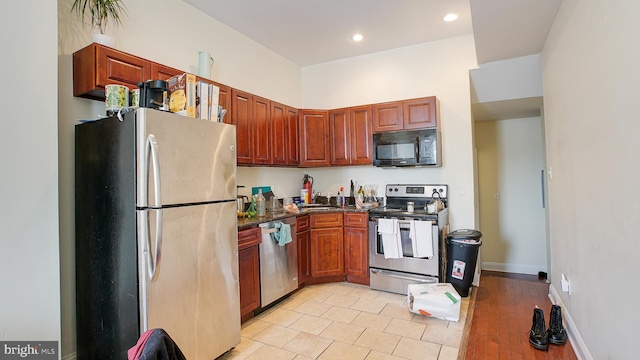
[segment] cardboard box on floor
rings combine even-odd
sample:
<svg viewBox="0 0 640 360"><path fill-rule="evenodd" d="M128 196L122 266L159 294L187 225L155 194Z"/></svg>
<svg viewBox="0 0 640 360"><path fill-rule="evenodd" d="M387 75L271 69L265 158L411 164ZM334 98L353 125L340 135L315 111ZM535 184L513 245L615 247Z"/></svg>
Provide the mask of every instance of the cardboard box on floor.
<svg viewBox="0 0 640 360"><path fill-rule="evenodd" d="M421 315L438 318L451 321L458 321L460 314L461 297L450 283L439 283L435 284L409 284L408 289L407 302L409 311Z"/></svg>

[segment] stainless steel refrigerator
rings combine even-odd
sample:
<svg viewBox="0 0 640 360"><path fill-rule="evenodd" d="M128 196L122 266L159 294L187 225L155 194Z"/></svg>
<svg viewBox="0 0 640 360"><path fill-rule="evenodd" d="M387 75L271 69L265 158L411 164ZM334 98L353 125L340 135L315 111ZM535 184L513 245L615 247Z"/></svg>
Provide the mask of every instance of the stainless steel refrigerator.
<svg viewBox="0 0 640 360"><path fill-rule="evenodd" d="M126 359L128 350L146 329L161 328L168 333L189 360L213 359L240 343L240 322L237 239L235 126L189 118L157 110L141 108L123 115L122 119L115 117L75 125L75 165L77 332L78 359Z"/></svg>

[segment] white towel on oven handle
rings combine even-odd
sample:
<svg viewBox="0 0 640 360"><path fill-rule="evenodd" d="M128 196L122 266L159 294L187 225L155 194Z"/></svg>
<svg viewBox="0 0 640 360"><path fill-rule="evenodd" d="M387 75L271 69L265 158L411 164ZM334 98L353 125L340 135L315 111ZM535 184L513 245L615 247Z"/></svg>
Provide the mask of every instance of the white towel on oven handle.
<svg viewBox="0 0 640 360"><path fill-rule="evenodd" d="M431 221L418 221L410 220L410 234L409 234L412 244L412 250L414 257L421 258L429 258L433 257L433 245L432 226Z"/></svg>
<svg viewBox="0 0 640 360"><path fill-rule="evenodd" d="M397 219L378 219L378 232L381 236L383 247L383 251L385 259L392 258L403 258L401 235L399 228L399 224Z"/></svg>

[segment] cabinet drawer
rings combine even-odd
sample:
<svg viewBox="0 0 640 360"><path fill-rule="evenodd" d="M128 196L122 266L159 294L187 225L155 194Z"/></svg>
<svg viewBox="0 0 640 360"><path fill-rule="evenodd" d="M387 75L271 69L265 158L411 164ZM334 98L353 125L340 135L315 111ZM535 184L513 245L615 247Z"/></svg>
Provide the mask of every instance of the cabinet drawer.
<svg viewBox="0 0 640 360"><path fill-rule="evenodd" d="M312 214L310 215L310 219L311 227L315 228L339 227L343 226L343 216L342 212L332 212L334 213Z"/></svg>
<svg viewBox="0 0 640 360"><path fill-rule="evenodd" d="M238 232L238 249L241 250L260 244L262 239L262 234L261 229L258 227L254 228L245 230Z"/></svg>
<svg viewBox="0 0 640 360"><path fill-rule="evenodd" d="M344 215L344 226L347 227L367 227L368 223L368 214L366 213L361 213L345 212Z"/></svg>
<svg viewBox="0 0 640 360"><path fill-rule="evenodd" d="M308 215L303 215L305 216L301 216L297 217L296 222L296 231L299 233L308 230L310 227L310 216Z"/></svg>

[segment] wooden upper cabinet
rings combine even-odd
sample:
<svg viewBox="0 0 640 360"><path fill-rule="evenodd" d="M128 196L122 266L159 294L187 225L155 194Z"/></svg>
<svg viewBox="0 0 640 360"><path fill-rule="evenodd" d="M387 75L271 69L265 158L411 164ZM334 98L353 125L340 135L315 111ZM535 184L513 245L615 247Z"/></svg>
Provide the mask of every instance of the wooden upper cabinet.
<svg viewBox="0 0 640 360"><path fill-rule="evenodd" d="M271 101L271 120L270 124L271 136L271 164L278 165L287 165L287 149L286 145L288 140L287 133L287 106Z"/></svg>
<svg viewBox="0 0 640 360"><path fill-rule="evenodd" d="M334 165L372 165L372 133L439 127L439 102L435 96L331 110L299 110L202 78L198 79L212 83L220 88L218 105L227 110L223 123L236 125L237 140L236 145L237 161L239 165L263 165L313 167L324 167ZM150 80L164 80L185 72L98 44L93 43L73 53L73 88L74 96L104 101L104 89L106 84L118 84L127 86L131 90L138 88L138 83Z"/></svg>
<svg viewBox="0 0 640 360"><path fill-rule="evenodd" d="M74 96L98 100L104 100L104 93L105 85L110 84L115 84L124 85L128 87L132 90L138 87L137 83L151 79L151 61L147 60L104 46L94 43L78 51L73 54L73 86Z"/></svg>
<svg viewBox="0 0 640 360"><path fill-rule="evenodd" d="M223 119L223 123L232 124L231 103L232 103L231 96L232 98L231 91L231 87L227 86L208 79L197 76L197 81L201 81L215 85L219 88L218 105L227 110L225 117ZM216 121L215 119L211 121Z"/></svg>
<svg viewBox="0 0 640 360"><path fill-rule="evenodd" d="M373 132L377 133L382 132L401 130L403 129L403 124L402 101L397 101L395 102L381 103L372 105L373 119Z"/></svg>
<svg viewBox="0 0 640 360"><path fill-rule="evenodd" d="M439 103L435 96L419 98L393 102L377 104L372 105L373 119L373 133L402 130L409 130L429 128L438 126L439 109Z"/></svg>
<svg viewBox="0 0 640 360"><path fill-rule="evenodd" d="M349 112L350 114L350 128L351 132L350 137L350 147L351 151L350 156L350 164L355 165L371 165L373 160L372 151L373 151L372 138L373 131L372 128L372 115L371 106L367 105L366 106L352 107Z"/></svg>
<svg viewBox="0 0 640 360"><path fill-rule="evenodd" d="M366 106L352 107L343 109L333 110L329 112L330 127L331 133L330 139L331 149L331 165L361 165L372 164L372 131L371 106L367 105Z"/></svg>
<svg viewBox="0 0 640 360"><path fill-rule="evenodd" d="M333 110L329 112L330 130L330 138L331 158L331 165L349 165L351 161L351 143L350 112L348 108L343 109Z"/></svg>
<svg viewBox="0 0 640 360"><path fill-rule="evenodd" d="M330 166L330 141L329 143L330 129L328 115L328 111L316 110L299 110L300 142L300 166L304 167L321 166Z"/></svg>
<svg viewBox="0 0 640 360"><path fill-rule="evenodd" d="M148 80L167 80L172 77L184 73L183 71L163 65L151 62L151 76Z"/></svg>
<svg viewBox="0 0 640 360"><path fill-rule="evenodd" d="M286 145L286 164L289 165L298 166L300 162L299 151L300 142L299 139L299 134L298 111L297 109L291 107L287 107L286 112L285 124L287 140Z"/></svg>
<svg viewBox="0 0 640 360"><path fill-rule="evenodd" d="M223 123L231 124L231 107L232 101L231 88L225 85L213 82L220 89L219 94L219 100L218 105L227 110L225 117L223 119Z"/></svg>
<svg viewBox="0 0 640 360"><path fill-rule="evenodd" d="M231 124L236 125L236 142L237 164L253 164L253 159L252 130L250 125L253 117L253 98L251 94L234 89L231 89Z"/></svg>
<svg viewBox="0 0 640 360"><path fill-rule="evenodd" d="M434 95L431 97L421 98L402 101L403 109L404 129L420 129L437 126L437 100Z"/></svg>
<svg viewBox="0 0 640 360"><path fill-rule="evenodd" d="M271 102L267 99L256 96L253 96L253 119L250 120L253 134L253 164L270 164L270 140L271 142L270 133L270 118Z"/></svg>

